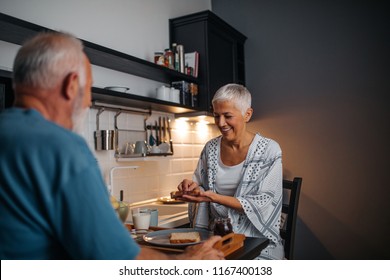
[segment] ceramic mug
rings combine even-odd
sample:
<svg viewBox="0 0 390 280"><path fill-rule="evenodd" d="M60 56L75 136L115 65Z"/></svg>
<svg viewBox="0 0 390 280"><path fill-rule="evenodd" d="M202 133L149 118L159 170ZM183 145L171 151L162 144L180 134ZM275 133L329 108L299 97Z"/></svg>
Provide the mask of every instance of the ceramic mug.
<svg viewBox="0 0 390 280"><path fill-rule="evenodd" d="M142 155L146 154L147 150L146 142L144 141L136 141L134 151L135 154L142 154Z"/></svg>
<svg viewBox="0 0 390 280"><path fill-rule="evenodd" d="M135 208L131 210L132 212L132 219L133 225L136 230L148 230L149 228L151 216L151 213L146 210L148 209L139 208Z"/></svg>

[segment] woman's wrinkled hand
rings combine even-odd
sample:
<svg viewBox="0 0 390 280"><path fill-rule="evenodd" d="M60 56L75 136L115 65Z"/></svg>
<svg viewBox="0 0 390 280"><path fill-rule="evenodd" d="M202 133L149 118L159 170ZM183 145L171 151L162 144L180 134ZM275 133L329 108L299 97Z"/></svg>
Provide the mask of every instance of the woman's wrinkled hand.
<svg viewBox="0 0 390 280"><path fill-rule="evenodd" d="M176 198L176 199L181 200L188 202L192 202L196 203L203 202L211 202L215 200L218 195L218 194L215 193L211 191L202 191L198 184L197 183L193 181L188 179L184 179L178 186L178 190L184 192L197 191L197 195L184 194L181 196Z"/></svg>
<svg viewBox="0 0 390 280"><path fill-rule="evenodd" d="M193 181L188 179L184 179L177 187L179 191L192 191L196 189L200 189L198 184L197 183Z"/></svg>

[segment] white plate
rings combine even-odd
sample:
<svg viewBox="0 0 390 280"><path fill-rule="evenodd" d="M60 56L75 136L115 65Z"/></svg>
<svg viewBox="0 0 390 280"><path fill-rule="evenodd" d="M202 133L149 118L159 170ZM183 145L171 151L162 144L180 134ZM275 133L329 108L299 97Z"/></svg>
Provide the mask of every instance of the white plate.
<svg viewBox="0 0 390 280"><path fill-rule="evenodd" d="M131 89L127 87L115 86L110 86L108 87L103 88L105 89L115 91L121 92L125 92L124 93L128 91L129 90Z"/></svg>
<svg viewBox="0 0 390 280"><path fill-rule="evenodd" d="M212 232L203 229L183 228L179 228L177 229L161 230L148 233L148 234L144 235L143 240L151 244L156 245L168 247L178 247L178 248L187 246L197 244L206 240L212 235ZM171 244L169 240L170 238L170 234L175 232L195 232L193 231L199 232L202 241L198 242L183 243L177 244Z"/></svg>
<svg viewBox="0 0 390 280"><path fill-rule="evenodd" d="M167 196L168 197L160 197L156 200L159 202L162 202L164 204L182 204L186 202L182 200L177 200Z"/></svg>

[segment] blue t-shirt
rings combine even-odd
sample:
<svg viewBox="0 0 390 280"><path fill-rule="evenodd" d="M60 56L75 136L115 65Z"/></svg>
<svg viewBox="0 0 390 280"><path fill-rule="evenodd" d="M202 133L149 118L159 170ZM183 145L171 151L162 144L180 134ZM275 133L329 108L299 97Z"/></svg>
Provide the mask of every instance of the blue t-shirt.
<svg viewBox="0 0 390 280"><path fill-rule="evenodd" d="M18 108L11 108L0 113L0 259L134 259L138 254L140 249L118 218L110 202L107 190L96 161L83 138L43 118L41 114L34 110L26 110Z"/></svg>

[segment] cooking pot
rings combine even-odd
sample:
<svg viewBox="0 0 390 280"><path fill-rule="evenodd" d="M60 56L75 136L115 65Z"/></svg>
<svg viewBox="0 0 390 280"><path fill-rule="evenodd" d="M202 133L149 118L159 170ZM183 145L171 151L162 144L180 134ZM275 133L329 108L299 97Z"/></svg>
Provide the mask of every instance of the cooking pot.
<svg viewBox="0 0 390 280"><path fill-rule="evenodd" d="M104 108L101 108L96 115L96 129L97 129L94 133L95 146L95 150L113 150L116 136L115 138L115 131L113 130L99 130L99 118L100 114L104 111Z"/></svg>

